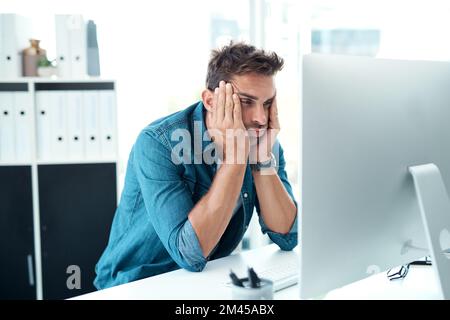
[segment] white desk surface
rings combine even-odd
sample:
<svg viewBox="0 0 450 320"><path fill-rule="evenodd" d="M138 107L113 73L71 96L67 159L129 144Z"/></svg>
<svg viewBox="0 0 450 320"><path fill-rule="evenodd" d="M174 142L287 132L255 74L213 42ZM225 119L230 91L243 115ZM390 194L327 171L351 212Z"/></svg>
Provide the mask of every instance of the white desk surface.
<svg viewBox="0 0 450 320"><path fill-rule="evenodd" d="M297 255L297 250L288 252L279 250L277 245L273 244L256 249L246 251L216 260L208 262L204 270L198 273L188 271L181 269L114 287L75 297L71 299L147 299L190 300L231 299L231 288L224 284L229 281L229 272L231 268L240 277L245 276L247 266L253 266L257 272L260 268L266 269L273 261L279 260L282 255ZM405 279L389 281L385 271L362 280L331 291L322 298L325 299L441 299L433 268L429 266L411 266L408 274ZM299 286L295 285L275 293L275 300L288 300L299 299Z"/></svg>

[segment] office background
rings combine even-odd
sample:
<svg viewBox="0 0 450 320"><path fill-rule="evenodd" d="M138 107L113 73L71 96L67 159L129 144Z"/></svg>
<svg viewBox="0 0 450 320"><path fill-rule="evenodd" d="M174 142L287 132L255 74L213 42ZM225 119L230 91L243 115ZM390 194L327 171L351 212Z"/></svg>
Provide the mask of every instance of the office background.
<svg viewBox="0 0 450 320"><path fill-rule="evenodd" d="M100 58L101 79L114 79L116 84L118 161L117 179L119 195L122 188L129 151L139 131L150 122L169 113L179 110L198 100L204 84L207 63L211 49L234 40L243 40L278 53L285 59L285 68L277 77L277 82L282 129L280 139L286 152L287 172L296 194L300 194L299 175L298 171L300 155L299 122L301 54L311 52L333 53L405 59L450 60L450 44L447 40L449 27L450 3L444 0L388 1L326 0L304 1L285 0L179 1L167 1L153 2L132 0L126 1L112 1L107 4L103 1L0 0L0 13L18 13L32 19L34 37L41 40L41 46L46 49L49 59L56 59L56 50L54 14L82 14L86 20L91 19L96 22ZM268 237L262 236L255 220L242 245L242 249L257 247L268 243Z"/></svg>

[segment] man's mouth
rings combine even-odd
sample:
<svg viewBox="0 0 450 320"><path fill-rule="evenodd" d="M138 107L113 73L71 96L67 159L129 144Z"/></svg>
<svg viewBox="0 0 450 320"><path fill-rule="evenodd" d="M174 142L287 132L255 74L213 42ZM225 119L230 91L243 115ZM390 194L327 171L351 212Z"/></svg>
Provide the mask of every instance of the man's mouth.
<svg viewBox="0 0 450 320"><path fill-rule="evenodd" d="M247 130L249 131L250 136L259 137L265 136L263 135L267 133L267 128L251 128Z"/></svg>

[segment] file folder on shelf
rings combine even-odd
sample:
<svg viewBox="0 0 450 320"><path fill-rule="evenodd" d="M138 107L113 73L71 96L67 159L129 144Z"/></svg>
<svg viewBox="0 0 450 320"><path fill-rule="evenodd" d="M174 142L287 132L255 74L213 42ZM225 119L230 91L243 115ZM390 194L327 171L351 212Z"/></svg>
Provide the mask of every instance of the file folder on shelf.
<svg viewBox="0 0 450 320"><path fill-rule="evenodd" d="M67 159L68 155L67 130L67 116L66 112L67 108L66 101L66 96L64 91L51 91L47 93L50 95L51 107L50 105L51 131L51 147L52 159L63 160Z"/></svg>
<svg viewBox="0 0 450 320"><path fill-rule="evenodd" d="M1 53L0 61L0 78L6 79L11 78L17 78L22 76L22 60L21 51L29 46L29 40L31 37L31 24L29 19L23 16L15 14L0 14L0 40L1 44L0 55Z"/></svg>
<svg viewBox="0 0 450 320"><path fill-rule="evenodd" d="M70 30L70 45L71 67L71 76L75 78L81 78L86 77L87 71L87 41L86 26L82 16L80 15L72 15L69 20L70 22L69 26Z"/></svg>
<svg viewBox="0 0 450 320"><path fill-rule="evenodd" d="M68 122L68 159L84 159L84 142L85 142L83 126L83 91L67 91L66 94Z"/></svg>
<svg viewBox="0 0 450 320"><path fill-rule="evenodd" d="M32 100L30 94L27 92L17 92L13 93L14 98L14 111L15 133L15 144L16 160L20 162L28 162L32 160L32 154L33 134L32 130L33 126L32 124L33 119Z"/></svg>
<svg viewBox="0 0 450 320"><path fill-rule="evenodd" d="M10 162L15 160L15 137L14 114L14 98L12 92L0 92L0 161L5 162Z"/></svg>
<svg viewBox="0 0 450 320"><path fill-rule="evenodd" d="M85 155L87 159L100 158L101 154L100 145L101 147L99 136L100 138L99 100L98 92L94 90L88 90L83 92L83 110L85 147Z"/></svg>
<svg viewBox="0 0 450 320"><path fill-rule="evenodd" d="M37 128L37 151L39 160L46 160L51 159L52 155L51 148L51 116L52 96L48 94L48 91L37 91L36 94L36 106Z"/></svg>
<svg viewBox="0 0 450 320"><path fill-rule="evenodd" d="M59 76L63 78L82 78L86 77L87 71L87 44L86 25L83 19L82 15L55 15L55 25L56 45L58 69Z"/></svg>
<svg viewBox="0 0 450 320"><path fill-rule="evenodd" d="M97 37L96 25L93 20L89 20L86 27L87 39L87 74L90 76L100 76L100 65L99 50L98 46Z"/></svg>
<svg viewBox="0 0 450 320"><path fill-rule="evenodd" d="M70 45L70 36L68 24L68 19L69 15L55 15L55 37L56 45L57 63L58 73L59 77L66 78L71 77L71 68Z"/></svg>
<svg viewBox="0 0 450 320"><path fill-rule="evenodd" d="M4 48L3 50L4 44L4 37L3 32L4 34L3 19L4 14L0 14L0 75L1 75L5 73L4 58Z"/></svg>
<svg viewBox="0 0 450 320"><path fill-rule="evenodd" d="M100 119L100 133L101 155L103 159L110 159L116 157L116 117L115 96L115 92L111 90L107 90L103 91L99 91Z"/></svg>

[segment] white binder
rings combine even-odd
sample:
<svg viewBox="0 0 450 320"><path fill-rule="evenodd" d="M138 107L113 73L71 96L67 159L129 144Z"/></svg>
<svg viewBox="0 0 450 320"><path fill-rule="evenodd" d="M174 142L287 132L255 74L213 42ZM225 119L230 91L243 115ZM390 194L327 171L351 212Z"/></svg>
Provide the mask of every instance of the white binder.
<svg viewBox="0 0 450 320"><path fill-rule="evenodd" d="M48 160L52 158L51 141L51 115L52 97L49 93L51 91L36 91L36 100L37 134L37 144L38 160Z"/></svg>
<svg viewBox="0 0 450 320"><path fill-rule="evenodd" d="M10 162L15 161L15 147L14 149L15 141L14 114L13 101L13 93L9 92L0 92L0 161L5 162Z"/></svg>
<svg viewBox="0 0 450 320"><path fill-rule="evenodd" d="M83 118L83 91L67 91L66 94L68 122L68 155L69 159L75 160L84 158L84 145L85 141L84 137Z"/></svg>
<svg viewBox="0 0 450 320"><path fill-rule="evenodd" d="M4 45L4 41L3 39L4 37L3 32L4 34L3 19L4 14L0 14L0 75L3 75L5 72L5 68L3 60L4 60L4 48L3 50ZM4 77L2 76L0 76L0 77Z"/></svg>
<svg viewBox="0 0 450 320"><path fill-rule="evenodd" d="M51 146L52 158L58 160L63 160L67 159L68 155L67 128L67 111L66 96L64 91L49 91L51 102Z"/></svg>
<svg viewBox="0 0 450 320"><path fill-rule="evenodd" d="M15 143L16 161L22 162L28 162L32 160L32 145L33 141L32 124L32 101L29 92L13 92L14 100L14 110L15 132Z"/></svg>
<svg viewBox="0 0 450 320"><path fill-rule="evenodd" d="M2 78L16 78L22 76L22 60L21 51L29 46L29 40L31 36L31 27L30 20L22 16L14 14L2 14L2 24L0 28L3 34L2 38L2 72L0 76Z"/></svg>
<svg viewBox="0 0 450 320"><path fill-rule="evenodd" d="M57 61L58 73L59 77L64 78L71 78L71 67L70 44L70 34L68 25L69 23L69 15L55 15L55 31L56 49Z"/></svg>
<svg viewBox="0 0 450 320"><path fill-rule="evenodd" d="M81 78L86 77L87 71L87 41L86 26L84 21L82 15L71 15L69 19L70 39L70 45L71 67L71 73L72 77L77 78Z"/></svg>
<svg viewBox="0 0 450 320"><path fill-rule="evenodd" d="M111 159L116 157L116 142L117 138L116 131L116 115L115 92L112 90L100 90L99 93L100 117L100 131L101 157L104 159Z"/></svg>
<svg viewBox="0 0 450 320"><path fill-rule="evenodd" d="M87 44L86 25L83 19L82 15L55 15L55 25L56 45L58 68L58 73L61 78L81 78L86 77L87 71Z"/></svg>
<svg viewBox="0 0 450 320"><path fill-rule="evenodd" d="M99 140L100 133L99 126L100 128L99 113L99 96L97 91L93 90L88 90L83 92L83 111L84 127L85 155L87 159L99 159L101 154L100 145L100 138Z"/></svg>

